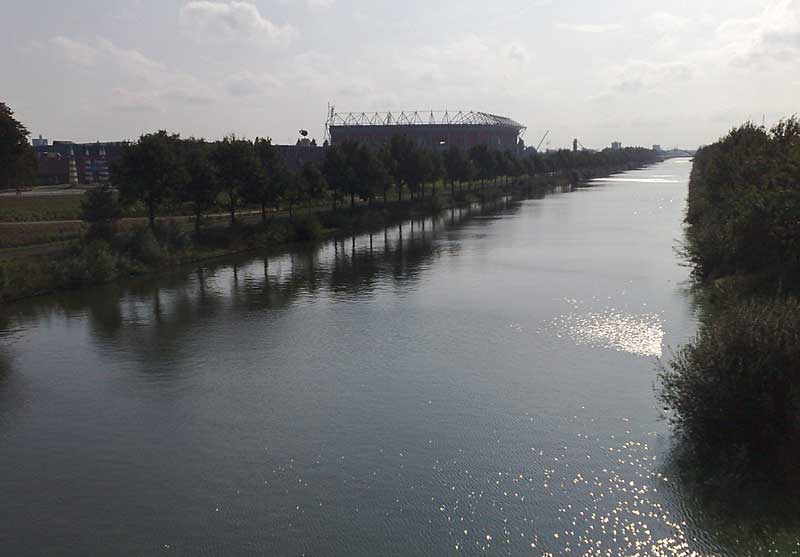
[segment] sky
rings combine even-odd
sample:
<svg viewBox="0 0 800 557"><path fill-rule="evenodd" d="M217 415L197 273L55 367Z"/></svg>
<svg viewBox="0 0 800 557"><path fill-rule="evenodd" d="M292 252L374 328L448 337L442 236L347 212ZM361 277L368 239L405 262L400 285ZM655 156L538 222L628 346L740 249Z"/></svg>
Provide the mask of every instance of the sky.
<svg viewBox="0 0 800 557"><path fill-rule="evenodd" d="M353 1L349 0L0 0L0 100L10 105L34 136L75 141L122 140L160 129L213 140L230 133L246 137L270 137L277 143L294 143L302 128L321 141L329 102L339 111L476 110L509 116L527 126L526 143L535 145L547 129L550 148L567 147L577 137L588 148L600 148L618 140L627 145L694 147L710 143L746 119L769 125L800 110L800 0L456 0Z"/></svg>

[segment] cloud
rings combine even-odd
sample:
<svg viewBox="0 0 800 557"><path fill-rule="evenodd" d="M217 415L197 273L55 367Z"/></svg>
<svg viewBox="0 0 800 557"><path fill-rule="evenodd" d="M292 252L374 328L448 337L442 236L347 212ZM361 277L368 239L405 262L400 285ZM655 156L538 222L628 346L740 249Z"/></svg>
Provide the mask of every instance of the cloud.
<svg viewBox="0 0 800 557"><path fill-rule="evenodd" d="M230 76L225 83L225 88L228 94L237 97L250 97L263 94L280 86L280 82L272 76L267 74L257 75L248 71L244 71Z"/></svg>
<svg viewBox="0 0 800 557"><path fill-rule="evenodd" d="M637 94L641 92L650 92L670 89L676 85L687 82L695 76L695 69L691 64L682 62L657 63L639 60L634 60L610 68L606 70L608 85L607 89L594 96L589 100L596 101L609 101L624 95Z"/></svg>
<svg viewBox="0 0 800 557"><path fill-rule="evenodd" d="M512 61L521 64L527 64L530 60L530 56L526 48L521 44L517 42L513 42L506 46L505 51L505 56Z"/></svg>
<svg viewBox="0 0 800 557"><path fill-rule="evenodd" d="M149 107L153 110L163 109L165 102L171 101L178 104L206 104L215 102L217 96L212 87L190 74L172 70L165 65L149 58L137 50L121 48L105 38L98 38L91 44L67 37L59 36L51 39L51 43L57 48L56 52L62 55L66 61L99 72L105 77L115 82L112 98L112 105L128 110L142 110Z"/></svg>
<svg viewBox="0 0 800 557"><path fill-rule="evenodd" d="M335 0L305 0L306 5L313 10L330 8L334 3Z"/></svg>
<svg viewBox="0 0 800 557"><path fill-rule="evenodd" d="M296 30L290 24L278 25L262 15L256 5L243 1L218 2L205 0L193 0L181 7L179 15L179 24L185 29L199 42L221 42L244 41L266 42L273 44L285 44L291 41L296 34ZM327 0L315 0L323 3Z"/></svg>
<svg viewBox="0 0 800 557"><path fill-rule="evenodd" d="M564 30L583 33L590 33L597 34L611 32L621 30L622 26L618 24L583 24L559 23L555 27Z"/></svg>
<svg viewBox="0 0 800 557"><path fill-rule="evenodd" d="M644 21L645 25L650 29L659 34L672 34L686 30L690 26L690 21L686 18L681 17L667 12L659 11L647 16Z"/></svg>
<svg viewBox="0 0 800 557"><path fill-rule="evenodd" d="M95 64L99 56L98 51L92 47L64 36L57 36L50 39L51 45L66 58L69 62L87 67Z"/></svg>
<svg viewBox="0 0 800 557"><path fill-rule="evenodd" d="M740 67L765 67L774 63L795 63L800 52L800 0L780 0L769 2L763 11L755 17L750 18L729 20L720 25L717 31L717 36L723 45L721 51L723 55L732 65Z"/></svg>

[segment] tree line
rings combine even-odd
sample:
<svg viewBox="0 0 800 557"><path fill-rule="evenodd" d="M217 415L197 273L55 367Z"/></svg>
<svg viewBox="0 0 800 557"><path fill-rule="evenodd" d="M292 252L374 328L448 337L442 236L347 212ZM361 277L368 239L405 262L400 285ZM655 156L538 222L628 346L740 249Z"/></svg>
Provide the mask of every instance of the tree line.
<svg viewBox="0 0 800 557"><path fill-rule="evenodd" d="M307 162L298 169L288 166L270 139L258 138L251 140L229 136L215 143L193 138L183 139L178 135L160 131L144 135L125 149L119 161L112 165L111 179L123 202L139 202L145 208L150 225L154 226L157 214L178 204L190 205L198 228L204 215L221 206L229 213L231 224L235 223L238 211L245 205L260 208L262 220L266 222L270 211L287 208L291 217L297 207L329 202L334 209L348 205L353 209L359 201L371 205L377 198L387 202L392 195L401 202L406 191L412 199L422 200L436 192L437 185L448 184L453 195L456 187L515 179L526 175L651 162L656 156L651 150L638 148L592 152L559 151L545 154L533 152L520 155L479 145L467 151L452 147L442 152L419 147L406 135L397 135L379 148L348 141L327 148L321 163Z"/></svg>
<svg viewBox="0 0 800 557"><path fill-rule="evenodd" d="M770 129L750 123L736 128L717 142L697 151L690 180L686 221L688 226L685 250L699 282L706 286L697 338L677 352L661 376L661 400L672 413L672 420L692 453L699 456L710 477L700 479L713 484L724 480L721 492L764 481L800 494L800 473L796 463L800 453L800 286L800 120L791 117Z"/></svg>
<svg viewBox="0 0 800 557"><path fill-rule="evenodd" d="M12 110L4 103L0 101L0 188L4 189L18 187L22 185L29 185L35 182L36 172L36 159L28 140L29 132L25 126L15 118Z"/></svg>

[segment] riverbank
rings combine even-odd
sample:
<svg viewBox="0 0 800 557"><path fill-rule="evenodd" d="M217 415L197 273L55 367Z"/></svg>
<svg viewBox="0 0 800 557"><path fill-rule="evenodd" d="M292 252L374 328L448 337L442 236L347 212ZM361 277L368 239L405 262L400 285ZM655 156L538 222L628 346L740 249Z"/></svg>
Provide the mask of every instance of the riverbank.
<svg viewBox="0 0 800 557"><path fill-rule="evenodd" d="M541 192L630 169L638 165L624 165L541 175L510 180L485 181L452 188L448 185L440 185L433 194L424 199L382 202L350 208L316 208L296 211L292 217L285 210L271 215L266 223L260 223L260 215L246 213L240 216L235 226L216 224L193 233L190 220L161 218L153 231L143 223L132 223L109 237L93 238L84 232L79 240L60 242L48 250L46 245L29 252L22 250L0 262L0 301L6 304L30 297L106 283L125 277L169 271L181 266L244 252L259 250L276 253L307 243L314 243L338 234L364 232L456 207L483 202L508 194Z"/></svg>
<svg viewBox="0 0 800 557"><path fill-rule="evenodd" d="M749 486L773 486L775 494L800 493L800 475L796 465L800 452L800 306L798 279L800 275L800 175L800 123L792 118L769 131L748 123L697 153L689 185L685 255L690 262L702 296L699 331L694 341L678 351L661 375L661 397L687 453L703 462L701 483L716 487L719 493L738 493Z"/></svg>

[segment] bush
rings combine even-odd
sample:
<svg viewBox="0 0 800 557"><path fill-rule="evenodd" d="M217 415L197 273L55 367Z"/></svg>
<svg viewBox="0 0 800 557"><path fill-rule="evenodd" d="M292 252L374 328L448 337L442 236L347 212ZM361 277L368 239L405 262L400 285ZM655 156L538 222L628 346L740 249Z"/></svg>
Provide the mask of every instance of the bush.
<svg viewBox="0 0 800 557"><path fill-rule="evenodd" d="M120 238L121 245L120 250L126 254L129 258L135 261L140 262L147 266L158 264L166 256L154 233L148 226L142 225L134 228L128 233Z"/></svg>
<svg viewBox="0 0 800 557"><path fill-rule="evenodd" d="M74 288L107 282L116 277L120 271L120 260L114 253L111 247L107 242L100 240L95 240L77 246L68 252L65 257L52 261L52 273L57 279L57 286L64 288Z"/></svg>
<svg viewBox="0 0 800 557"><path fill-rule="evenodd" d="M441 213L445 208L445 204L438 193L433 195L430 199L429 206L431 213L435 215Z"/></svg>
<svg viewBox="0 0 800 557"><path fill-rule="evenodd" d="M738 302L729 309L705 319L694 342L680 350L660 376L661 384L660 399L673 413L671 420L694 448L719 462L726 461L725 468L739 470L743 474L753 468L783 466L787 472L796 468L796 460L800 455L800 300L793 298L783 298L767 302L761 301Z"/></svg>
<svg viewBox="0 0 800 557"><path fill-rule="evenodd" d="M166 222L162 221L157 222L154 233L155 237L163 250L167 251L174 254L179 254L186 250L190 244L190 238L181 228L177 222L171 220Z"/></svg>
<svg viewBox="0 0 800 557"><path fill-rule="evenodd" d="M316 215L311 214L296 218L292 226L292 240L298 242L312 242L317 241L322 237L323 231L322 225Z"/></svg>

